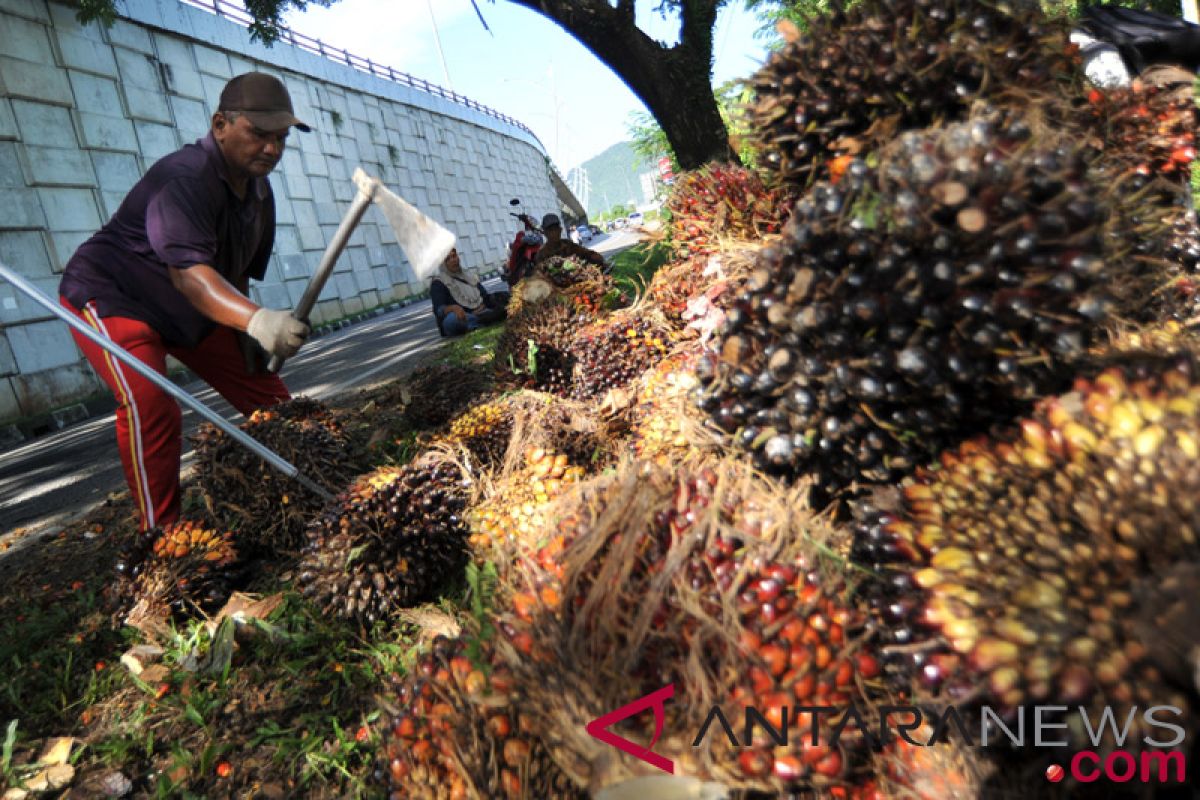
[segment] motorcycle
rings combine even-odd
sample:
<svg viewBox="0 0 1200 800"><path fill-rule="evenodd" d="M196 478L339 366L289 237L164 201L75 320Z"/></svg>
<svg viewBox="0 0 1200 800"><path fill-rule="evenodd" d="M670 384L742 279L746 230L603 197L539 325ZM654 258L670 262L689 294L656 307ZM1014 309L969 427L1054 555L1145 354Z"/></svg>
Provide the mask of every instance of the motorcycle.
<svg viewBox="0 0 1200 800"><path fill-rule="evenodd" d="M519 212L509 212L510 216L517 218L524 226L517 233L513 241L509 246L509 253L503 280L511 287L532 273L537 253L545 242L544 236L534 219L521 208ZM510 201L510 206L521 207L520 199L515 198Z"/></svg>

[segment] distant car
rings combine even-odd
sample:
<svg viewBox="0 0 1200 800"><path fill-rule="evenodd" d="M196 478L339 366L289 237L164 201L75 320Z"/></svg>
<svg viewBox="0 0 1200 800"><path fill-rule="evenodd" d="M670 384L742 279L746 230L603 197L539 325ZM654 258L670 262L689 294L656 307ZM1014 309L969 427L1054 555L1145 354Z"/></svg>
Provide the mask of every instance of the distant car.
<svg viewBox="0 0 1200 800"><path fill-rule="evenodd" d="M588 225L589 228L593 237L601 236L603 233L600 228L594 225Z"/></svg>
<svg viewBox="0 0 1200 800"><path fill-rule="evenodd" d="M627 216L628 224L631 225L636 226L641 224L643 220L643 214L636 211Z"/></svg>
<svg viewBox="0 0 1200 800"><path fill-rule="evenodd" d="M575 229L580 243L582 243L590 241L593 235L590 226L584 225L580 225Z"/></svg>

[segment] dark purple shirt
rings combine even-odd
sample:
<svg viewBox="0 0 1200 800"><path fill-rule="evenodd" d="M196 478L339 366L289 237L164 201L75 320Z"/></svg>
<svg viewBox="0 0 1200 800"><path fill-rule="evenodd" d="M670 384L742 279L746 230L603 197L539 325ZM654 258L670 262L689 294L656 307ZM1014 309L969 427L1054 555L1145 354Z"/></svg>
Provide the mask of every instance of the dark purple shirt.
<svg viewBox="0 0 1200 800"><path fill-rule="evenodd" d="M76 251L66 266L59 292L78 309L94 300L99 315L132 318L149 324L171 345L193 347L212 331L216 324L200 313L171 283L168 266L184 269L200 263L209 265L236 286L241 278L263 279L274 241L275 211L272 191L267 178L251 179L244 200L237 197L230 184L226 164L212 133L206 137L158 160L132 189L111 219Z"/></svg>

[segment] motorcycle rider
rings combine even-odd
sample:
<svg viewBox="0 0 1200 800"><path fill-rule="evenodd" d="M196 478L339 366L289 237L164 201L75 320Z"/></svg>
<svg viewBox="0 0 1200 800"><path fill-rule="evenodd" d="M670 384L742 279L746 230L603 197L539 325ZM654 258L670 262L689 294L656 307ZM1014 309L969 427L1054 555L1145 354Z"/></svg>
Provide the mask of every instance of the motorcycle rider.
<svg viewBox="0 0 1200 800"><path fill-rule="evenodd" d="M556 214L548 213L543 217L541 227L546 238L546 242L537 253L536 263L540 263L551 257L576 257L604 268L606 264L604 257L599 253L563 238L563 230L561 220Z"/></svg>

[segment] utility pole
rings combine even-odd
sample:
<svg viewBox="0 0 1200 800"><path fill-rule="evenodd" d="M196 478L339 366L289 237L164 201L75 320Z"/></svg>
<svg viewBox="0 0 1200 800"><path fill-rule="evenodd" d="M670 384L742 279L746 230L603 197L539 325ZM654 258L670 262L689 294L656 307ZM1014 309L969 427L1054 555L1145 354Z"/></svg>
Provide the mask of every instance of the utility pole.
<svg viewBox="0 0 1200 800"><path fill-rule="evenodd" d="M448 89L453 90L447 64L444 53L436 20L433 9L431 0L426 0L426 2L433 28L436 45L443 69L445 84Z"/></svg>

